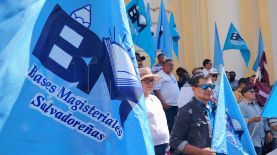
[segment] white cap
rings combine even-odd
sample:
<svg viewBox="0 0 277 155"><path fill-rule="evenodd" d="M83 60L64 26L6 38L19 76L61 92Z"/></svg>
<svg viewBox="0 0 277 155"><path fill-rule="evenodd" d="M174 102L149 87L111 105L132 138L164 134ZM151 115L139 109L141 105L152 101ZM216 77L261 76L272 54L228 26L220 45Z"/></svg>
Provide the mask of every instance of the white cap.
<svg viewBox="0 0 277 155"><path fill-rule="evenodd" d="M219 75L218 71L216 70L218 69L212 68L209 70L209 74L215 75Z"/></svg>

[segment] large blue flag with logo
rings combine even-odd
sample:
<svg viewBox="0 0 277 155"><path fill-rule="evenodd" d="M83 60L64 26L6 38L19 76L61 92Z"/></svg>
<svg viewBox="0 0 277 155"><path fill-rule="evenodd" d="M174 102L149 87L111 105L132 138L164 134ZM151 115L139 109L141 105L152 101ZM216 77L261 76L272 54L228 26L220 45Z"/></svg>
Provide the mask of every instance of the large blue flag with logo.
<svg viewBox="0 0 277 155"><path fill-rule="evenodd" d="M169 23L171 35L172 36L173 50L177 58L178 58L179 54L178 56L178 41L180 38L178 31L176 27L176 26L173 13L171 11Z"/></svg>
<svg viewBox="0 0 277 155"><path fill-rule="evenodd" d="M157 50L161 50L161 53L165 55L167 58L172 59L172 38L171 36L170 29L167 17L166 11L163 0L161 0L160 9L157 26L156 31L156 40Z"/></svg>
<svg viewBox="0 0 277 155"><path fill-rule="evenodd" d="M247 155L247 154L251 155L255 155L256 153L253 145L246 125L235 98L225 73L224 67L221 74L221 79L219 91L217 108L216 112L215 123L213 131L212 145L212 149L219 154L228 154L232 155L238 154L243 155L241 154Z"/></svg>
<svg viewBox="0 0 277 155"><path fill-rule="evenodd" d="M220 70L220 65L224 66L222 65L224 65L223 59L223 55L222 50L220 45L220 41L217 28L217 24L215 22L215 33L213 34L215 34L214 38L215 36L214 43L214 68L216 68L219 72Z"/></svg>
<svg viewBox="0 0 277 155"><path fill-rule="evenodd" d="M258 67L259 67L260 61L262 57L262 55L264 51L264 45L261 30L259 33L258 51L258 53L252 69L255 71L257 71Z"/></svg>
<svg viewBox="0 0 277 155"><path fill-rule="evenodd" d="M70 2L63 0L37 0L27 5L11 16L7 16L0 22L1 34L10 34L4 39L6 45L1 44L0 55L0 87L1 91L0 102L0 154L83 154L87 155L110 154L154 154L152 139L146 114L132 40L125 8L123 0L117 1L108 0L96 1L84 0Z"/></svg>
<svg viewBox="0 0 277 155"><path fill-rule="evenodd" d="M277 82L275 82L273 89L272 89L270 94L267 100L264 108L262 113L262 117L266 117L269 118L273 117L277 117L276 105L277 105L276 103L277 99Z"/></svg>
<svg viewBox="0 0 277 155"><path fill-rule="evenodd" d="M153 45L154 40L153 36L151 32L151 28L152 24L148 13L145 7L143 0L132 0L127 4L126 9L129 21L129 23L132 35L132 38L135 44L143 49L150 57L151 61L151 65L154 65L155 61L155 52L154 43Z"/></svg>
<svg viewBox="0 0 277 155"><path fill-rule="evenodd" d="M233 24L234 23L231 23L229 29L225 42L224 46L223 51L225 50L236 49L240 50L240 52L245 62L246 66L248 66L250 58L250 52L248 47L246 43L237 30Z"/></svg>

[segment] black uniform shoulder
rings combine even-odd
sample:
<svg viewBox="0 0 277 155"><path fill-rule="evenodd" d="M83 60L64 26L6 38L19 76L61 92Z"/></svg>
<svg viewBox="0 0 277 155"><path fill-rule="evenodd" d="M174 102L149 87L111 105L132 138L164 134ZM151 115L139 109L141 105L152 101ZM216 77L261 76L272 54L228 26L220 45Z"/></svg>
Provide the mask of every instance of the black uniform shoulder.
<svg viewBox="0 0 277 155"><path fill-rule="evenodd" d="M195 100L193 97L188 103L179 109L179 110L184 112L188 114L189 116L192 112L194 108L195 110Z"/></svg>

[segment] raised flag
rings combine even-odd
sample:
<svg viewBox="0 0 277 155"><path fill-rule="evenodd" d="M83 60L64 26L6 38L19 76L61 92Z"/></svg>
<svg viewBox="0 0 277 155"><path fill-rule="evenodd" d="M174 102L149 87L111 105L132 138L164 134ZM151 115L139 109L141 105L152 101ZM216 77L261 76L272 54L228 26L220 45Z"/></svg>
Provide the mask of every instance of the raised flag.
<svg viewBox="0 0 277 155"><path fill-rule="evenodd" d="M156 56L155 51L154 42L154 38L151 31L152 22L151 21L148 13L145 7L143 0L132 0L127 4L126 9L129 21L130 28L131 30L132 38L135 44L144 50L150 57L151 61L151 65L154 65Z"/></svg>
<svg viewBox="0 0 277 155"><path fill-rule="evenodd" d="M246 66L248 66L250 58L250 52L248 47L246 43L237 30L233 24L234 23L231 23L229 29L225 42L224 46L223 51L232 49L236 49L240 50L240 52L245 62Z"/></svg>
<svg viewBox="0 0 277 155"><path fill-rule="evenodd" d="M263 52L261 57L259 66L257 70L255 84L254 83L256 94L256 98L258 103L262 108L265 105L266 101L267 100L270 93L270 85L268 72L267 65L266 57L265 52Z"/></svg>
<svg viewBox="0 0 277 155"><path fill-rule="evenodd" d="M273 88L274 89L272 89L268 99L262 112L262 117L272 118L273 117L277 117L276 105L277 97L277 88L276 84L277 86L276 81Z"/></svg>
<svg viewBox="0 0 277 155"><path fill-rule="evenodd" d="M258 74L257 79L260 81L264 83L269 87L270 85L268 70L267 61L265 51L264 53L263 51L262 56L260 60L258 69L257 74L257 76Z"/></svg>
<svg viewBox="0 0 277 155"><path fill-rule="evenodd" d="M264 107L265 104L270 94L270 90L271 91L269 86L268 86L264 83L263 83L258 80L256 80L254 85L256 94L256 99L258 104L262 107Z"/></svg>
<svg viewBox="0 0 277 155"><path fill-rule="evenodd" d="M220 65L224 66L222 65L224 65L223 59L223 55L222 50L220 45L220 41L217 28L217 24L215 22L215 33L214 48L214 66L213 64L214 68L216 68L219 72L220 70Z"/></svg>
<svg viewBox="0 0 277 155"><path fill-rule="evenodd" d="M258 67L260 63L261 58L264 51L264 45L261 30L259 33L258 51L258 53L252 69L255 71L257 71Z"/></svg>
<svg viewBox="0 0 277 155"><path fill-rule="evenodd" d="M252 142L246 125L235 98L232 91L231 87L225 73L224 68L222 68L221 79L219 91L217 108L216 112L215 123L213 131L212 144L212 149L218 154L234 154L255 155L256 153Z"/></svg>
<svg viewBox="0 0 277 155"><path fill-rule="evenodd" d="M17 31L0 52L0 62L1 66L0 75L1 84L0 109L0 154L136 154L154 154L153 144L146 113L143 98L130 30L123 0L117 1L108 0L96 1L87 0L70 2L63 0L39 0L23 9L22 13L16 14L0 24L1 28L10 24L17 24L18 15L24 19Z"/></svg>
<svg viewBox="0 0 277 155"><path fill-rule="evenodd" d="M148 17L150 25L150 30L153 37L154 37L154 31L152 23L152 19L151 14L150 5L151 4L147 3L147 11L148 15L149 19ZM155 45L154 43L154 47L157 47Z"/></svg>
<svg viewBox="0 0 277 155"><path fill-rule="evenodd" d="M179 54L178 56L178 41L180 38L175 22L173 13L171 11L169 23L171 35L172 36L173 50L177 58L178 58Z"/></svg>
<svg viewBox="0 0 277 155"><path fill-rule="evenodd" d="M253 70L256 70L256 77L255 84L256 98L258 102L259 105L263 107L265 104L269 96L270 92L270 84L268 70L266 56L264 49L264 45L261 32L260 31L259 38L259 45L258 54L255 62L253 68ZM258 67L257 65L258 63Z"/></svg>
<svg viewBox="0 0 277 155"><path fill-rule="evenodd" d="M148 23L150 23L150 30L152 35L150 41L153 41L153 45L155 52L154 51L155 55L155 57L157 53L156 52L156 44L154 36L154 28L153 27L151 14L150 5L151 4L147 3L147 11L149 19L148 17ZM153 63L152 65L151 63L152 67L154 65L156 58L155 59Z"/></svg>
<svg viewBox="0 0 277 155"><path fill-rule="evenodd" d="M167 17L166 11L163 0L161 0L160 6L160 10L158 20L156 31L156 40L157 50L161 50L161 53L164 54L167 58L172 59L172 38L171 36L170 29Z"/></svg>

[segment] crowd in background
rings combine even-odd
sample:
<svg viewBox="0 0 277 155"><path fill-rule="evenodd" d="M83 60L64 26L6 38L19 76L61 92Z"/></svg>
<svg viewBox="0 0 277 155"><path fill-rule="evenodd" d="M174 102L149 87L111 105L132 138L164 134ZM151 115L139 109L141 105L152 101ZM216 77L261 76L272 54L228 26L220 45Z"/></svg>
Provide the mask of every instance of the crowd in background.
<svg viewBox="0 0 277 155"><path fill-rule="evenodd" d="M163 53L157 56L158 61L152 68L144 67L143 63L145 57L136 52L136 57L140 73L141 81L146 101L146 107L153 139L155 152L157 155L172 154L216 154L211 148L211 143L219 86L219 73L213 66L210 59L203 60L203 66L194 68L191 74L185 69L181 67L176 69L177 80L173 74L174 66L172 60L164 58ZM254 84L255 80L255 75L248 77L244 77L237 80L235 71L225 71L233 92L246 123L257 155L261 155L274 149L277 148L277 118L266 119L261 117L263 105L257 101L255 88Z"/></svg>

